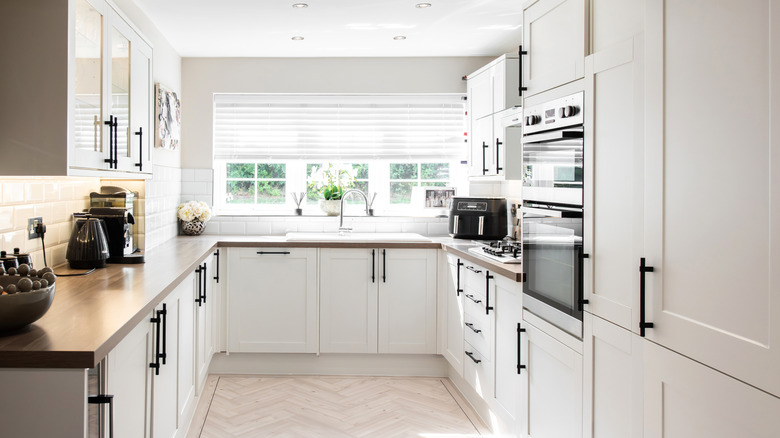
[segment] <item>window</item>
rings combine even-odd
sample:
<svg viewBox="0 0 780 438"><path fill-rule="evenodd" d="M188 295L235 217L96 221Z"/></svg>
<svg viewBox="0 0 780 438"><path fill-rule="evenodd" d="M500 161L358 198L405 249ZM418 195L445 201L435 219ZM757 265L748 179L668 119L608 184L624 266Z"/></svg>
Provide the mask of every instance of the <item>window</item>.
<svg viewBox="0 0 780 438"><path fill-rule="evenodd" d="M373 208L379 213L405 213L421 206L418 187L435 186L465 187L467 171L460 161L465 157L464 128L464 106L460 95L374 95L344 96L258 95L215 95L214 158L214 203L218 213L272 213L289 214L296 206L291 193L306 193L302 206L310 214L318 214L316 207L321 195L311 187L312 169L334 164L350 168L354 179L352 186L366 193L370 201L376 192ZM362 197L348 197L347 202L363 204Z"/></svg>

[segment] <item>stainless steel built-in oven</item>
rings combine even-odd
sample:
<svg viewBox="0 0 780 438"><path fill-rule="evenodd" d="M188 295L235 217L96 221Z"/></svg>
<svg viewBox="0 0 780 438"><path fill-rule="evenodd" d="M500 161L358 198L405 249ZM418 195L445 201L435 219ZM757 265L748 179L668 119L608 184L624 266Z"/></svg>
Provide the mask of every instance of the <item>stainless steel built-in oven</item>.
<svg viewBox="0 0 780 438"><path fill-rule="evenodd" d="M524 307L530 311L577 337L582 339L583 271L583 162L584 147L583 122L583 93L581 92L525 109L523 148L522 261L524 276Z"/></svg>
<svg viewBox="0 0 780 438"><path fill-rule="evenodd" d="M581 209L553 208L547 205L541 206L524 201L522 209L523 221L522 230L522 264L525 281L524 286L524 307L535 314L577 337L582 339L583 259L583 218Z"/></svg>
<svg viewBox="0 0 780 438"><path fill-rule="evenodd" d="M524 109L525 117L523 128L523 199L532 201L559 205L582 206L583 166L583 92Z"/></svg>

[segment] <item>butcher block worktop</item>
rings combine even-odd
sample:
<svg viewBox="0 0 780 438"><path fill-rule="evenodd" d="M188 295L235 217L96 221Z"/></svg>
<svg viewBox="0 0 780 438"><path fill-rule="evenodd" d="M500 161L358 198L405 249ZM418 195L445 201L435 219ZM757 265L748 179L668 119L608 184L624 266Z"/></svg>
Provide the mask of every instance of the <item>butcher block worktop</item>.
<svg viewBox="0 0 780 438"><path fill-rule="evenodd" d="M77 277L58 277L54 301L47 314L31 325L18 331L0 334L0 367L11 368L91 368L106 356L132 329L149 316L153 309L213 251L218 247L260 247L425 248L442 249L465 259L491 268L498 274L519 282L521 269L519 265L500 265L467 252L470 242L444 238L432 238L431 242L287 242L284 236L182 236L170 240L145 253L145 264L111 264L87 276ZM66 264L54 268L57 274L75 273Z"/></svg>

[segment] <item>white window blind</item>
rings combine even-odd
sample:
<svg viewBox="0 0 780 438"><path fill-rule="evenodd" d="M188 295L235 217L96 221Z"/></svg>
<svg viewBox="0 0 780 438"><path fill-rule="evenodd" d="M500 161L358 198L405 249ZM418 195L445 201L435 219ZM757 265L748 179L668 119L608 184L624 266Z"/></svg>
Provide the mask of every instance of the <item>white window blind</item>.
<svg viewBox="0 0 780 438"><path fill-rule="evenodd" d="M217 94L214 98L214 157L219 160L284 159L350 160L383 158L414 159L459 159L464 156L465 109L461 94L440 95L279 95L245 94Z"/></svg>

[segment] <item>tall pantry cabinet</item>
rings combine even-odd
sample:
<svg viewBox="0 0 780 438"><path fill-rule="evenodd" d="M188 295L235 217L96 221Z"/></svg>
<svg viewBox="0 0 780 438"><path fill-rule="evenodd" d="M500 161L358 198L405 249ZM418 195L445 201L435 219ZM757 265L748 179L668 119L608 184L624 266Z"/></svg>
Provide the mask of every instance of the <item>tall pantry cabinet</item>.
<svg viewBox="0 0 780 438"><path fill-rule="evenodd" d="M771 81L778 75L780 1L720 2L669 0L629 1L595 0L591 2L591 54L585 62L586 95L592 101L585 142L593 146L586 203L593 209L586 212L585 271L585 412L586 436L775 436L780 428L780 374L780 348L772 342L780 337L780 289L777 285L780 262L779 174L772 167L780 151L778 138L780 93ZM640 292L644 283L645 299L640 303ZM640 258L647 267L640 272Z"/></svg>

